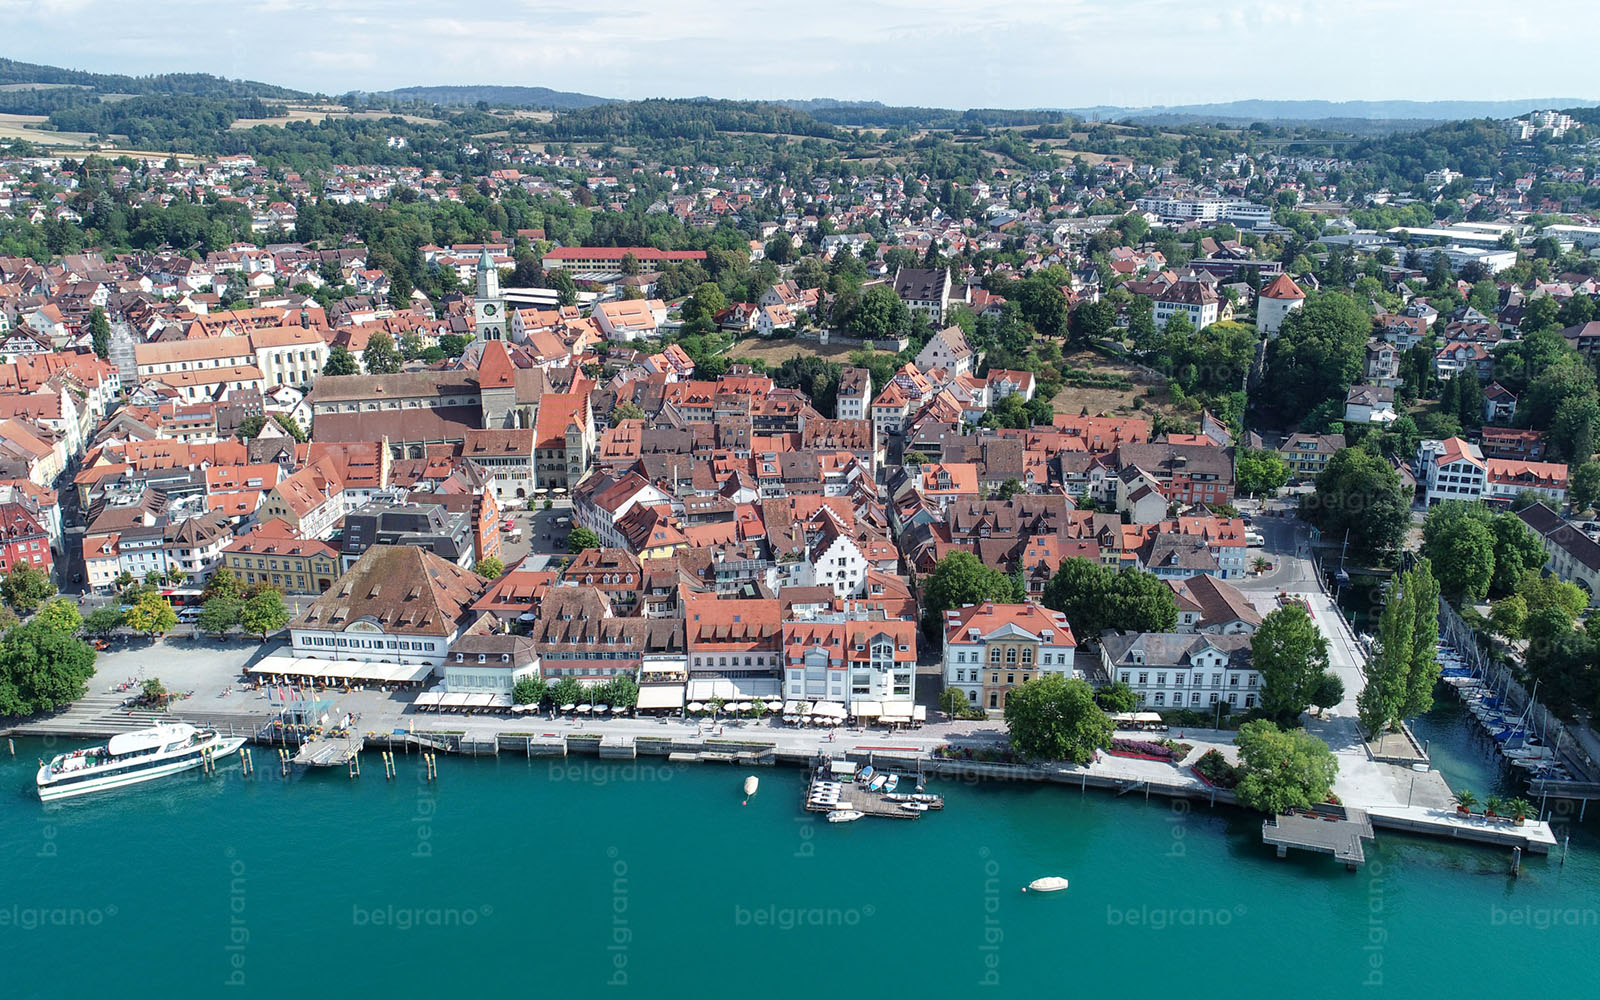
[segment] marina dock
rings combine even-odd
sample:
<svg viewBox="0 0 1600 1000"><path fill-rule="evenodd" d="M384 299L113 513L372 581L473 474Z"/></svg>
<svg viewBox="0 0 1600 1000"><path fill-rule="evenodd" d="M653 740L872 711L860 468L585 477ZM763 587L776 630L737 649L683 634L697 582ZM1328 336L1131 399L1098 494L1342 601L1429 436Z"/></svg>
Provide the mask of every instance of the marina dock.
<svg viewBox="0 0 1600 1000"><path fill-rule="evenodd" d="M854 779L856 764L844 759L824 759L815 765L806 790L805 811L825 814L836 811L855 810L867 817L902 819L918 819L927 811L943 810L944 801L941 795L913 792L908 790L917 786L917 774L901 775L901 783L908 791L889 793L869 790L868 786ZM925 809L915 810L905 808L914 798L921 801Z"/></svg>
<svg viewBox="0 0 1600 1000"><path fill-rule="evenodd" d="M318 737L301 744L291 761L297 766L323 767L348 766L363 748L364 742L361 737Z"/></svg>

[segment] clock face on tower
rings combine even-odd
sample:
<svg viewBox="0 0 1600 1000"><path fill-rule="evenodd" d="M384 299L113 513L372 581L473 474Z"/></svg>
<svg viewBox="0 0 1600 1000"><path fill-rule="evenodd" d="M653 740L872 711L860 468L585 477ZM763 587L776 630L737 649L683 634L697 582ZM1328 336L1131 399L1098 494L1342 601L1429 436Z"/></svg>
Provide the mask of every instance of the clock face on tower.
<svg viewBox="0 0 1600 1000"><path fill-rule="evenodd" d="M482 305L482 310L485 316L493 316L496 312L496 306L491 303Z"/></svg>

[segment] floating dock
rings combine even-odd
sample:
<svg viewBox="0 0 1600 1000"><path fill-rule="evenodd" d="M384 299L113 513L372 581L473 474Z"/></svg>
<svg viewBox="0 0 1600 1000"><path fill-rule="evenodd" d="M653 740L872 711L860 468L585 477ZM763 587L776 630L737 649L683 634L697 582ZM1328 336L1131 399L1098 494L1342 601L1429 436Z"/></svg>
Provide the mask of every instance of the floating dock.
<svg viewBox="0 0 1600 1000"><path fill-rule="evenodd" d="M942 796L919 793L925 800L926 810L910 810L902 807L913 800L912 793L900 792L894 793L874 792L854 780L850 773L838 773L835 769L826 766L814 769L807 785L805 809L810 812L826 814L837 810L857 810L867 817L906 819L919 819L925 812L942 810L945 803ZM819 794L830 787L838 792L836 800ZM904 775L901 782L915 785L915 775Z"/></svg>

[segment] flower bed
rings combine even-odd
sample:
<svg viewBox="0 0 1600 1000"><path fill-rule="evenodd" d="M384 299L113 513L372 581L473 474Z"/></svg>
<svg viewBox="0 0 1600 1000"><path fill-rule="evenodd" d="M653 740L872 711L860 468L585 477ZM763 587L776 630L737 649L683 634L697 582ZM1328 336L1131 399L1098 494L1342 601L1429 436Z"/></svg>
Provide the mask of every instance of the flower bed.
<svg viewBox="0 0 1600 1000"><path fill-rule="evenodd" d="M1117 749L1113 748L1108 751L1110 755L1124 758L1139 759L1171 764L1172 760L1170 756L1156 756L1149 754Z"/></svg>
<svg viewBox="0 0 1600 1000"><path fill-rule="evenodd" d="M965 747L946 744L934 748L931 754L934 758L964 761L971 761L989 763L1015 764L1022 763L1021 758L1011 748L997 748L999 749Z"/></svg>
<svg viewBox="0 0 1600 1000"><path fill-rule="evenodd" d="M1217 750L1211 750L1202 756L1191 769L1193 773L1209 786L1232 790L1238 783L1238 769L1227 762L1226 758Z"/></svg>
<svg viewBox="0 0 1600 1000"><path fill-rule="evenodd" d="M1153 741L1126 739L1114 739L1108 752L1116 756L1145 759L1175 764L1185 758L1192 749L1191 745L1167 739Z"/></svg>

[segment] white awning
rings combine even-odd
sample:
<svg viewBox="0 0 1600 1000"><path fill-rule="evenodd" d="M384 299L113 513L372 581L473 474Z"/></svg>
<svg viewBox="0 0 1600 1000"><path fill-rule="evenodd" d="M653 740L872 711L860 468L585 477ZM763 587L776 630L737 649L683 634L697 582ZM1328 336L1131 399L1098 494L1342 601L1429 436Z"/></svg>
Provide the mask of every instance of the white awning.
<svg viewBox="0 0 1600 1000"><path fill-rule="evenodd" d="M468 695L464 693L449 693L442 696L439 704L442 707L463 707L467 705Z"/></svg>
<svg viewBox="0 0 1600 1000"><path fill-rule="evenodd" d="M321 678L344 682L357 681L372 683L410 683L424 680L436 669L430 664L402 664L333 660L316 657L296 657L276 655L267 657L248 668L248 673L255 675Z"/></svg>
<svg viewBox="0 0 1600 1000"><path fill-rule="evenodd" d="M912 705L908 703L891 703L884 704L882 716L885 720L908 721L912 718Z"/></svg>
<svg viewBox="0 0 1600 1000"><path fill-rule="evenodd" d="M687 681L687 696L689 700L706 701L717 699L727 702L766 700L780 697L780 681L776 678L698 678Z"/></svg>
<svg viewBox="0 0 1600 1000"><path fill-rule="evenodd" d="M824 717L843 719L847 712L842 704L827 702L818 702L812 707L811 714Z"/></svg>
<svg viewBox="0 0 1600 1000"><path fill-rule="evenodd" d="M681 709L685 703L685 685L646 685L639 688L637 706L639 710L654 709Z"/></svg>
<svg viewBox="0 0 1600 1000"><path fill-rule="evenodd" d="M883 704L875 701L861 701L853 704L851 711L857 718L874 718L883 715Z"/></svg>
<svg viewBox="0 0 1600 1000"><path fill-rule="evenodd" d="M927 707L923 705L915 705L913 711L913 720L919 722L926 722L927 716Z"/></svg>
<svg viewBox="0 0 1600 1000"><path fill-rule="evenodd" d="M417 697L412 704L417 708L435 707L439 704L440 700L443 696L441 693L431 692L425 692Z"/></svg>
<svg viewBox="0 0 1600 1000"><path fill-rule="evenodd" d="M476 693L468 695L468 699L466 703L468 707L489 707L493 705L495 700L495 695L487 693Z"/></svg>

